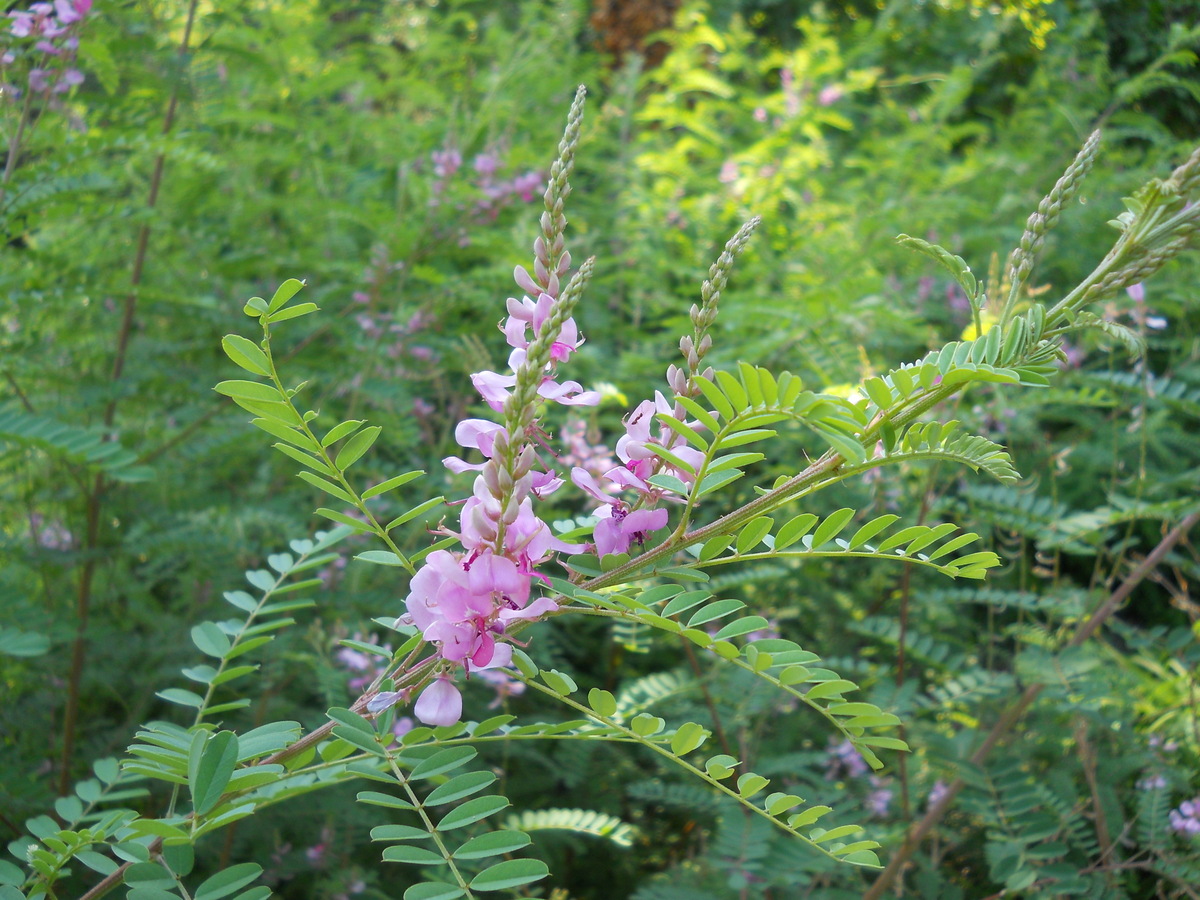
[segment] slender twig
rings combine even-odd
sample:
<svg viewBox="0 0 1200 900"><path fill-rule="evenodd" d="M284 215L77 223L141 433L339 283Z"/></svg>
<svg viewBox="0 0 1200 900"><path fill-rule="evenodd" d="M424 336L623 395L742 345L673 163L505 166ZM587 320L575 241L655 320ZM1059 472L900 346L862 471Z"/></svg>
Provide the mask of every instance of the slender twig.
<svg viewBox="0 0 1200 900"><path fill-rule="evenodd" d="M1082 646L1162 561L1167 554L1200 520L1200 510L1192 513L1171 530L1112 594L1108 596L1075 633L1066 645L1067 649ZM925 837L942 819L966 783L960 778L953 781L939 800L931 806L920 822L909 832L900 848L864 895L862 900L878 900L902 871ZM983 762L995 746L1020 719L1044 687L1044 683L1035 683L1028 686L1017 701L1004 712L980 746L969 758L970 765L977 766Z"/></svg>
<svg viewBox="0 0 1200 900"><path fill-rule="evenodd" d="M63 718L63 736L58 776L58 793L65 794L69 791L71 766L74 749L82 676L86 655L87 632L94 578L100 556L99 539L99 520L107 485L102 473L97 473L85 502L86 535L83 563L76 596L76 622ZM116 384L121 378L125 364L139 289L143 277L150 230L150 223L144 223L139 230L129 292L126 298L110 377L113 393L104 411L103 420L105 431L110 432L115 419L117 402ZM157 203L165 162L165 151L157 155L151 180L147 208L154 209ZM191 0L178 53L181 62L186 58L198 1ZM178 104L180 89L177 81L170 97L162 131L165 137L173 126Z"/></svg>
<svg viewBox="0 0 1200 900"><path fill-rule="evenodd" d="M4 200L12 173L15 169L21 143L30 114L33 91L28 89L25 95L25 99L19 119L16 133L9 146L4 170L0 180L0 203Z"/></svg>
<svg viewBox="0 0 1200 900"><path fill-rule="evenodd" d="M1087 724L1082 716L1077 716L1074 733L1076 748L1082 771L1090 792L1097 838L1102 857L1109 855L1113 848L1110 832L1100 796L1096 770L1096 753L1087 736Z"/></svg>
<svg viewBox="0 0 1200 900"><path fill-rule="evenodd" d="M24 409L31 414L35 414L35 409L25 393L22 390L10 371L6 369L3 374L6 380L12 388Z"/></svg>

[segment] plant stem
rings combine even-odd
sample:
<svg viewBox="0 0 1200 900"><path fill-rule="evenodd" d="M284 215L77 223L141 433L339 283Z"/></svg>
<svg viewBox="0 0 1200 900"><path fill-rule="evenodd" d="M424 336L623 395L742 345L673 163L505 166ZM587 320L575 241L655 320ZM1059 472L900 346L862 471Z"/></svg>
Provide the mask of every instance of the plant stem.
<svg viewBox="0 0 1200 900"><path fill-rule="evenodd" d="M1200 520L1200 510L1190 514L1169 532L1113 593L1109 595L1075 633L1066 645L1068 649L1080 646L1085 643L1159 564L1167 554ZM879 900L899 874L925 837L941 820L966 783L960 778L953 781L938 802L931 806L924 817L907 835L901 847L863 896L862 900ZM1028 686L1017 701L1003 713L983 742L968 760L973 767L981 764L1003 737L1018 721L1044 688L1045 683L1035 683Z"/></svg>
<svg viewBox="0 0 1200 900"><path fill-rule="evenodd" d="M63 739L58 772L58 794L65 795L69 792L71 765L74 751L82 675L86 657L87 631L95 572L100 557L99 538L99 523L106 483L102 474L97 472L86 498L86 538L83 564L76 596L76 630L73 642L63 718ZM139 230L129 292L126 298L109 381L114 388L122 376L129 344L139 287L143 277L150 230L150 223L144 223ZM165 162L165 152L160 152L155 161L147 204L148 209L156 208ZM182 62L187 53L198 1L190 0L186 23L178 54ZM170 97L162 131L165 137L173 126L179 100L179 86L176 82ZM111 434L118 398L115 390L104 410L103 421L107 439L113 439ZM10 148L10 166L14 154Z"/></svg>
<svg viewBox="0 0 1200 900"><path fill-rule="evenodd" d="M6 195L8 185L15 167L20 147L29 118L33 90L26 90L25 99L18 122L17 130L9 146L4 170L0 180L0 203L2 203Z"/></svg>

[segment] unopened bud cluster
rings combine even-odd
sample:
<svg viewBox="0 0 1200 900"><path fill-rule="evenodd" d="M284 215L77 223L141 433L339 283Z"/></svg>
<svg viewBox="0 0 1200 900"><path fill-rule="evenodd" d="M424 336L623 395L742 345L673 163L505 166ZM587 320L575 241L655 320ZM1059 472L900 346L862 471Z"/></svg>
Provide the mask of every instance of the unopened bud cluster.
<svg viewBox="0 0 1200 900"><path fill-rule="evenodd" d="M1077 193L1080 185L1091 169L1099 146L1100 131L1095 131L1090 136L1071 164L1048 195L1040 202L1036 212L1030 215L1018 246L1013 252L1010 259L1010 280L1016 289L1025 282L1031 272L1036 256L1042 245L1046 234L1057 222L1063 208Z"/></svg>

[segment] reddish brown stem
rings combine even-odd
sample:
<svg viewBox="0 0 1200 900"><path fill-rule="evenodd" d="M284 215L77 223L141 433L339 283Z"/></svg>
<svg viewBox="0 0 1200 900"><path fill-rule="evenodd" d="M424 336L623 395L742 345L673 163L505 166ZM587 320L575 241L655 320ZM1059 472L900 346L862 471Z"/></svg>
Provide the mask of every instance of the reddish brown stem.
<svg viewBox="0 0 1200 900"><path fill-rule="evenodd" d="M58 793L65 794L69 791L77 725L82 675L86 657L88 624L94 579L100 555L99 540L99 524L106 483L103 475L98 473L86 498L86 531L83 562L76 597L76 622L63 718L63 736L58 776ZM129 292L125 301L110 378L114 391L104 411L103 422L106 432L110 432L115 419L117 402L116 385L122 375L128 350L138 291L143 277L150 230L149 224L143 224L139 230ZM160 153L155 160L147 203L148 210L156 208L165 162L165 153ZM181 60L186 56L195 16L198 0L191 0L184 31L178 51ZM163 135L168 134L173 126L178 104L179 88L177 83L171 94L162 131Z"/></svg>

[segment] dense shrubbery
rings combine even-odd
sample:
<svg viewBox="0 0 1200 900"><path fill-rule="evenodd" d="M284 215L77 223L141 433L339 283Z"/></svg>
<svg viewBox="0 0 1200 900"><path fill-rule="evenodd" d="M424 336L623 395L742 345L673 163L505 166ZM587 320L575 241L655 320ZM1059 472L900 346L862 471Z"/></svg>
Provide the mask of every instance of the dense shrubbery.
<svg viewBox="0 0 1200 900"><path fill-rule="evenodd" d="M1097 265L1121 199L1152 177L1164 178L1195 148L1195 24L1173 3L1145 4L1143 21L1124 3L686 4L655 69L605 68L581 3L248 3L39 6L5 31L0 108L5 116L0 364L9 393L0 408L0 826L14 852L0 865L0 897L18 896L30 833L56 854L55 831L124 807L146 817L219 809L220 794L199 797L190 772L190 807L150 775L193 717L241 734L269 722L321 727L327 708L350 706L407 639L385 627L404 610L408 574L349 560L372 548L351 524L315 543L295 540L331 525L311 512L325 496L294 478L295 461L270 450L212 385L238 376L219 348L247 298L300 276L321 313L283 326L273 350L284 380L308 379L300 400L321 434L349 419L381 426L370 452L356 463L360 486L424 468L372 505L396 518L428 497L466 498L464 477L443 470L462 418L487 416L467 377L501 369L508 349L493 333L515 264L526 265L550 158L577 83L592 87L568 209L576 264L597 257L577 318L588 340L570 360L569 377L601 392L551 427L563 462L600 473L615 451L631 407L662 389L662 373L723 242L754 214L764 219L723 295L708 365L736 372L739 360L800 376L834 410L887 408L859 391L947 342L1005 331L1008 253L1022 238L1022 225L1095 126L1104 146L1077 199L1067 205L1015 300L1056 302ZM1189 586L1200 576L1186 529L1196 522L1200 414L1196 256L1184 255L1147 281L1112 290L1063 338L1063 369L1048 389L974 383L944 408L965 430L1005 444L1024 478L1014 484L986 480L944 460L877 467L782 512L957 523L980 534L1004 564L980 585L906 567L815 557L716 568L704 589L764 618L747 639L796 641L863 689L848 698L898 715L911 753L883 752L873 772L851 738L796 710L797 699L655 627L635 609L611 618L556 618L526 649L543 681L479 672L466 692L464 719L518 715L517 725L569 721L538 694L575 683L612 692L619 723L644 713L712 731L708 750L859 823L923 896L1185 896L1199 878L1198 611ZM506 827L532 833L552 879L524 890L567 897L871 897L886 889L877 872L832 861L645 748L560 739L478 743L515 810ZM285 896L401 896L414 870L379 861L371 830L390 818L353 800L365 783L283 788L248 821L165 851L164 862L190 885L265 870L260 883ZM765 459L740 461L748 477L724 489L733 510L839 446L837 430L782 430ZM968 260L991 302L973 310L967 279L893 240L917 234ZM53 896L79 896L117 866L108 855L85 850ZM424 507L398 533L412 554L442 515L457 528L458 508ZM589 503L563 499L551 524L587 539ZM234 607L260 616L260 634L202 624ZM263 759L299 732L265 725L255 736ZM311 608L275 584L304 571ZM189 711L195 696L180 689L240 679ZM166 896L143 868L130 896ZM403 734L412 711L385 712L380 725ZM219 733L201 754L214 766L228 743ZM351 749L364 720L338 720ZM198 664L197 650L222 661L221 678ZM331 772L344 746L322 749ZM1100 632L1086 632L1096 609L1106 617Z"/></svg>

